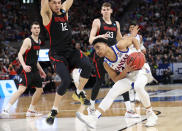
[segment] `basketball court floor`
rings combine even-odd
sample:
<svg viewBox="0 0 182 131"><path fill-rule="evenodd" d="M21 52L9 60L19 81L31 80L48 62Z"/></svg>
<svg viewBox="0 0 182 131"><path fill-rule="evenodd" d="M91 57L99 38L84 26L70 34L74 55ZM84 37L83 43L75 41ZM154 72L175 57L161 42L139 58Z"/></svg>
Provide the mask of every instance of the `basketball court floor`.
<svg viewBox="0 0 182 131"><path fill-rule="evenodd" d="M44 115L37 117L24 117L27 110L31 100L31 96L24 96L19 99L13 107L11 111L9 116L4 116L0 114L0 131L182 131L182 85L174 84L176 85L163 85L151 86L145 87L150 94L151 99L153 108L158 116L159 117L157 126L148 128L144 126L146 119L145 113L144 109L141 104L135 104L135 110L141 114L142 118L124 118L125 108L122 96L119 96L114 102L111 108L106 112L103 115L99 120L97 124L97 130L89 129L81 122L75 117L75 112L78 111L84 112L86 115L86 107L82 106L77 102L73 100L71 96L74 91L68 91L61 103L59 114L55 120L55 122L52 126L48 125L45 121L46 117L52 106L54 98L54 94L43 94L39 103L38 102L37 110ZM100 91L98 98L96 102L96 107L107 93L110 88L105 88ZM0 113L2 109L7 103L9 98L0 98ZM86 90L86 91L90 97L91 90Z"/></svg>

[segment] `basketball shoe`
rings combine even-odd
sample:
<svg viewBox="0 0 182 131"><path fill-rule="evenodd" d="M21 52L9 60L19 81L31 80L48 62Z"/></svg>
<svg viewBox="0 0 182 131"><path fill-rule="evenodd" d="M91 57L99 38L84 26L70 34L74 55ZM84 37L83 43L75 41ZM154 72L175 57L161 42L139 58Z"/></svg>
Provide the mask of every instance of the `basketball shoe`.
<svg viewBox="0 0 182 131"><path fill-rule="evenodd" d="M98 119L96 115L85 115L79 112L76 112L76 117L81 121L86 124L89 128L96 129L96 123Z"/></svg>
<svg viewBox="0 0 182 131"><path fill-rule="evenodd" d="M132 110L128 111L125 113L125 118L140 118L141 116L134 111Z"/></svg>
<svg viewBox="0 0 182 131"><path fill-rule="evenodd" d="M43 115L34 110L30 111L32 110L28 110L26 113L26 117L33 117L40 116Z"/></svg>
<svg viewBox="0 0 182 131"><path fill-rule="evenodd" d="M52 125L54 122L54 120L57 114L58 114L57 110L54 110L52 109L48 116L48 119L47 117L46 122L50 125Z"/></svg>
<svg viewBox="0 0 182 131"><path fill-rule="evenodd" d="M3 109L2 114L3 115L4 115L8 116L9 114L9 110Z"/></svg>
<svg viewBox="0 0 182 131"><path fill-rule="evenodd" d="M146 114L147 118L147 122L146 122L145 126L150 127L155 126L157 123L158 118L156 114L152 111L147 111Z"/></svg>
<svg viewBox="0 0 182 131"><path fill-rule="evenodd" d="M95 108L96 107L92 107L90 105L87 109L88 115L94 115L95 111L96 111Z"/></svg>
<svg viewBox="0 0 182 131"><path fill-rule="evenodd" d="M77 94L76 90L75 92L72 96L73 99L77 101L81 102L81 104L87 105L91 105L90 101L87 99L84 91L81 91L80 94Z"/></svg>

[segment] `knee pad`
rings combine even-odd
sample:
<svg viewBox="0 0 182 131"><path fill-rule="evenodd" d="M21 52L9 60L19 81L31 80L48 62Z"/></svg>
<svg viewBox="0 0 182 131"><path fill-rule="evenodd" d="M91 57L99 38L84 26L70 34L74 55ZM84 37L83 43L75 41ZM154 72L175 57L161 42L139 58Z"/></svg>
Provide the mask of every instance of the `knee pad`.
<svg viewBox="0 0 182 131"><path fill-rule="evenodd" d="M92 69L92 65L89 63L84 63L83 67L82 65L82 70L80 76L84 78L89 78L91 74Z"/></svg>
<svg viewBox="0 0 182 131"><path fill-rule="evenodd" d="M62 96L66 93L67 87L68 89L71 84L71 79L69 78L65 79L67 78L62 78L61 80L61 84L57 89L57 93Z"/></svg>

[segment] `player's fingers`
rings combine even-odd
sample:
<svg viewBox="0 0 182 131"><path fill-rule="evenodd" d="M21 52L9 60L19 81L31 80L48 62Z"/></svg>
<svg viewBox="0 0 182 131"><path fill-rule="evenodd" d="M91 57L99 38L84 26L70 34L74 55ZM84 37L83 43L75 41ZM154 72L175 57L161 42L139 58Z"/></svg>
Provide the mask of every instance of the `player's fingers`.
<svg viewBox="0 0 182 131"><path fill-rule="evenodd" d="M132 65L132 61L131 60L128 64L128 66L131 66Z"/></svg>
<svg viewBox="0 0 182 131"><path fill-rule="evenodd" d="M134 65L130 67L133 69L136 69L136 65Z"/></svg>
<svg viewBox="0 0 182 131"><path fill-rule="evenodd" d="M30 71L27 67L25 70L26 72L30 72Z"/></svg>
<svg viewBox="0 0 182 131"><path fill-rule="evenodd" d="M104 34L104 38L107 39L108 38L108 34Z"/></svg>
<svg viewBox="0 0 182 131"><path fill-rule="evenodd" d="M140 27L137 25L136 24L135 29L138 29Z"/></svg>
<svg viewBox="0 0 182 131"><path fill-rule="evenodd" d="M27 69L28 73L29 72L31 71L31 67L29 66Z"/></svg>

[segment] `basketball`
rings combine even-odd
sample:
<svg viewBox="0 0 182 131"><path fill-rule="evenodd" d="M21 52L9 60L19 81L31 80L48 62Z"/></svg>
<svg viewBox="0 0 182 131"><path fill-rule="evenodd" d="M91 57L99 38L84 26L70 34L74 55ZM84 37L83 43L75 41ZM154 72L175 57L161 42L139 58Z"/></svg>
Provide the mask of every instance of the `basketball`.
<svg viewBox="0 0 182 131"><path fill-rule="evenodd" d="M145 62L145 57L143 53L141 52L135 52L131 54L130 54L127 60L127 64L129 64L131 62L133 63L131 64L132 66L135 65L136 66L136 70L138 70L142 68Z"/></svg>

